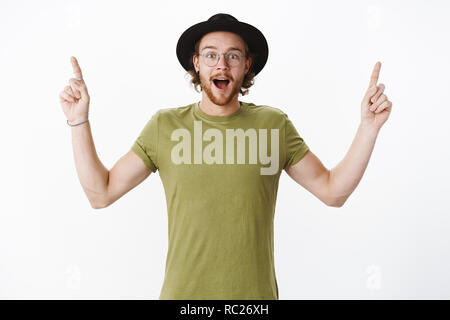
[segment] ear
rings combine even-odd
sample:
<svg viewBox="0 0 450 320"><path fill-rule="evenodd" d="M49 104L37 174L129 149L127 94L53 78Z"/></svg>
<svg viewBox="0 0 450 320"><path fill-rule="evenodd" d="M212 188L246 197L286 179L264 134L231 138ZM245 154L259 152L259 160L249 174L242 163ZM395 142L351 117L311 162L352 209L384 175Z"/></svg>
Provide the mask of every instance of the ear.
<svg viewBox="0 0 450 320"><path fill-rule="evenodd" d="M199 70L198 56L196 55L194 55L193 58L193 63L195 71L196 72L200 71Z"/></svg>
<svg viewBox="0 0 450 320"><path fill-rule="evenodd" d="M253 62L252 58L250 56L246 61L246 67L245 74L247 74L248 73Z"/></svg>

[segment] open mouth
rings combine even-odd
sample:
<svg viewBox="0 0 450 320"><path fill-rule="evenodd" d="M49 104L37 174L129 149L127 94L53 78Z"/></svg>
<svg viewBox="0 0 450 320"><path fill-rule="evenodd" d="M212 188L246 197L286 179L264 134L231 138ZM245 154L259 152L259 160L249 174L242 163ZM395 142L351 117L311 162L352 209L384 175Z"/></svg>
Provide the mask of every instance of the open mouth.
<svg viewBox="0 0 450 320"><path fill-rule="evenodd" d="M220 90L226 90L228 87L230 81L228 80L223 80L213 79L213 82L216 88Z"/></svg>

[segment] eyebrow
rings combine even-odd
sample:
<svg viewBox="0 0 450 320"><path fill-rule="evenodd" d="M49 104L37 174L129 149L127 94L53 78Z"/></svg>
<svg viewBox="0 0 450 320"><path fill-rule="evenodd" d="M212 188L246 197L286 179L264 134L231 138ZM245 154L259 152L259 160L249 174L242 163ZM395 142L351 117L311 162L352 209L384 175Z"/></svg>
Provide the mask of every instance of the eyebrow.
<svg viewBox="0 0 450 320"><path fill-rule="evenodd" d="M227 51L232 50L237 50L241 52L242 54L242 50L238 48L234 47L229 47L227 50ZM207 46L201 49L202 52L203 50L208 48L217 49L217 47L213 46Z"/></svg>

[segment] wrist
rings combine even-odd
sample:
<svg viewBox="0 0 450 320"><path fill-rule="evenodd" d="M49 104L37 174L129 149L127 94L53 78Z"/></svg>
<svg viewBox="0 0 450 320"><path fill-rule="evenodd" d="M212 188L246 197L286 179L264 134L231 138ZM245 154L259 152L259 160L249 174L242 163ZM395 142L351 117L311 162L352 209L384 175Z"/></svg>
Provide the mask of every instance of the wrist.
<svg viewBox="0 0 450 320"><path fill-rule="evenodd" d="M73 127L76 126L81 125L89 121L89 117L87 116L83 118L76 118L72 120L67 119L66 122L68 125Z"/></svg>
<svg viewBox="0 0 450 320"><path fill-rule="evenodd" d="M359 126L359 130L363 132L368 135L373 136L377 136L380 129L375 127L374 126L364 122L361 122Z"/></svg>

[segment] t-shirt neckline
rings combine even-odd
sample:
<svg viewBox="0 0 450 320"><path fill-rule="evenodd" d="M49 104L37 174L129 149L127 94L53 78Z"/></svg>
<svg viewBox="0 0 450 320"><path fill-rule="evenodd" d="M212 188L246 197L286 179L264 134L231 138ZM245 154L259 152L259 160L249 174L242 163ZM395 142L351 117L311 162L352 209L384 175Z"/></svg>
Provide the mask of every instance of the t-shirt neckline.
<svg viewBox="0 0 450 320"><path fill-rule="evenodd" d="M200 101L199 101L194 104L194 113L201 118L211 121L220 122L228 121L236 118L245 111L247 105L244 101L239 101L240 105L240 107L237 111L230 115L220 116L216 116L210 115L201 110L199 106Z"/></svg>

